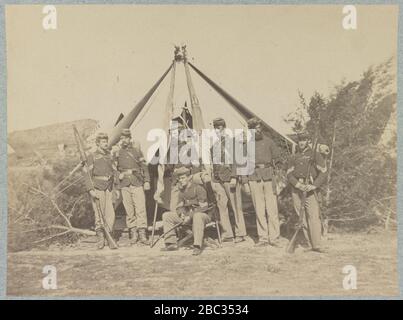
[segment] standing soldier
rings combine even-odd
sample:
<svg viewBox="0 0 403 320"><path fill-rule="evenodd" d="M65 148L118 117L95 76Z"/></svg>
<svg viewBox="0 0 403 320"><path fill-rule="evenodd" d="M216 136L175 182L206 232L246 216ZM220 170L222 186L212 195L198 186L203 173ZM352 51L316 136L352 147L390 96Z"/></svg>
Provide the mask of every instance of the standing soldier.
<svg viewBox="0 0 403 320"><path fill-rule="evenodd" d="M180 162L179 154L182 147L186 145L186 141L181 141L179 138L182 132L186 129L183 120L180 118L174 118L171 124L172 126L170 130L170 145L167 154L167 163L163 165L159 163L158 174L162 176L163 174L163 178L168 180L169 188L165 191L165 184L162 178L157 185L157 189L153 198L159 203L169 202L169 211L175 211L177 206L179 191L177 180L174 176L175 170L182 167L185 167L189 169L192 175L196 173L200 172L200 166L196 166L193 164L184 164ZM170 148L173 148L173 159L170 158L171 152Z"/></svg>
<svg viewBox="0 0 403 320"><path fill-rule="evenodd" d="M217 118L213 120L213 125L217 132L219 139L217 142L220 153L220 164L213 164L212 181L212 187L215 193L220 216L221 225L223 229L222 238L223 241L233 241L237 243L245 241L246 231L245 223L242 205L240 177L237 176L236 169L234 153L234 145L233 138L225 134L226 124L223 118ZM235 240L229 216L228 202L230 202L234 214L235 222ZM232 163L227 164L225 163L226 159L225 154L231 151ZM225 144L227 143L231 143L232 147ZM214 150L217 145L211 149Z"/></svg>
<svg viewBox="0 0 403 320"><path fill-rule="evenodd" d="M131 244L136 244L138 241L142 244L149 245L146 234L147 226L147 220L145 204L145 190L150 190L150 178L148 168L140 148L134 146L131 140L131 133L129 129L123 129L121 136L121 140L120 147L114 151L113 156L115 162L119 173L119 181L118 186L121 190L123 203L126 213L126 223L129 230L129 235L131 239Z"/></svg>
<svg viewBox="0 0 403 320"><path fill-rule="evenodd" d="M207 193L205 189L199 184L193 182L192 179L189 168L182 167L175 170L174 174L178 181L179 193L177 207L175 211L168 211L163 214L163 227L165 235L165 250L168 251L178 250L176 230L172 228L181 223L184 225L192 225L194 245L193 255L198 255L201 253L204 236L204 230L206 225L211 221L211 217L207 214L208 210Z"/></svg>
<svg viewBox="0 0 403 320"><path fill-rule="evenodd" d="M271 139L263 134L261 124L257 118L253 118L248 121L248 129L255 129L255 171L248 177L249 183L249 190L246 188L251 194L256 213L257 232L259 239L256 246L265 246L269 244L277 247L280 234L280 225L278 213L277 194L275 185L273 185L274 171L273 165L277 163L280 159L280 150Z"/></svg>
<svg viewBox="0 0 403 320"><path fill-rule="evenodd" d="M116 174L116 168L113 163L112 157L108 147L108 136L104 133L98 133L96 137L96 142L97 148L93 153L88 156L88 168L90 177L85 180L86 187L89 192L92 199L92 204L95 215L95 230L98 238L97 245L97 249L103 249L105 244L105 236L100 219L100 215L103 215L105 222L107 225L109 230L113 230L115 219L115 213L112 198L112 192ZM100 202L98 207L95 202ZM97 211L100 207L101 212ZM91 178L93 182L92 186Z"/></svg>
<svg viewBox="0 0 403 320"><path fill-rule="evenodd" d="M306 133L298 134L298 144L299 152L294 155L290 160L288 165L287 174L288 180L292 186L292 197L295 211L299 217L303 213L303 228L306 239L310 240L311 246L313 251L321 252L324 251L320 248L321 232L320 208L316 191L327 179L327 169L325 160L319 152L314 153L308 143L309 137ZM302 196L302 192L306 192L305 203L301 203ZM310 174L308 178L306 177L308 170Z"/></svg>

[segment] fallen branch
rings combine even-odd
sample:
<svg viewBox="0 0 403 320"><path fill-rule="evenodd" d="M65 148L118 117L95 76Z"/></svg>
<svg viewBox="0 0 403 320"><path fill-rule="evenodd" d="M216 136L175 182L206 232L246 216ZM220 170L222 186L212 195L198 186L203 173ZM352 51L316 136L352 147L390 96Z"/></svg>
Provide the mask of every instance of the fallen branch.
<svg viewBox="0 0 403 320"><path fill-rule="evenodd" d="M71 232L71 230L67 230L67 231L62 232L58 234L52 236L39 240L32 242L35 244L43 242L48 241L55 238L66 234Z"/></svg>
<svg viewBox="0 0 403 320"><path fill-rule="evenodd" d="M41 195L47 198L52 204L56 210L58 214L62 217L65 222L67 226L61 225L52 225L47 227L31 230L25 232L31 232L49 229L59 229L64 231L58 234L42 239L32 242L36 244L41 242L47 241L52 239L72 232L84 235L91 236L97 235L94 231L86 229L82 229L73 227L70 221L70 218L75 207L79 200L79 198L75 201L67 215L62 211L54 198L41 190L37 188L31 186L30 191L36 194Z"/></svg>
<svg viewBox="0 0 403 320"><path fill-rule="evenodd" d="M52 229L56 229L74 232L77 233L89 236L94 236L96 235L95 231L84 229L77 228L73 227L68 227L60 225L52 225L50 226L39 228L21 231L13 231L10 233L25 233L34 232Z"/></svg>
<svg viewBox="0 0 403 320"><path fill-rule="evenodd" d="M55 199L59 198L63 193L64 191L73 186L83 179L85 178L82 176L78 178L68 185L56 193L54 196Z"/></svg>
<svg viewBox="0 0 403 320"><path fill-rule="evenodd" d="M370 216L359 216L361 217L351 218L340 218L334 219L336 218L327 218L328 221L352 221L364 219L368 219L372 217Z"/></svg>
<svg viewBox="0 0 403 320"><path fill-rule="evenodd" d="M50 200L52 204L55 208L59 214L65 221L70 228L72 227L71 223L68 217L64 214L55 201L52 197L40 190L33 187L30 188L37 193L38 193L44 196Z"/></svg>
<svg viewBox="0 0 403 320"><path fill-rule="evenodd" d="M68 230L71 232L73 232L81 234L90 236L94 236L96 235L95 231L90 230L86 229L82 229L73 227L67 227L59 225L54 225L56 226L51 226L54 228Z"/></svg>

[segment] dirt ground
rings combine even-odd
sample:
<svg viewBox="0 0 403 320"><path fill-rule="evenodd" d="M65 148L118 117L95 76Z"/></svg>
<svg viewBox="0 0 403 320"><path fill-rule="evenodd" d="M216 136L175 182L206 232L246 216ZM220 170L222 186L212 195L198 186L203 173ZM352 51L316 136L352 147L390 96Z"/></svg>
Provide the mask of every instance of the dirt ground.
<svg viewBox="0 0 403 320"><path fill-rule="evenodd" d="M96 251L90 242L78 248L55 248L45 251L36 251L8 253L8 296L48 296L52 297L75 296L110 296L153 297L166 296L193 297L202 296L206 297L235 296L249 297L258 296L355 296L398 296L397 249L397 236L394 232L383 233L339 234L329 234L326 244L327 253L306 252L303 248L298 248L294 255L285 254L284 248L254 248L252 239L239 245L227 244L222 248L216 249L207 248L199 257L191 256L191 251L185 249L175 252L160 252L161 242L153 250L146 247L129 247L123 240L122 247L114 251L107 249ZM57 289L53 290L42 289L43 269L44 265L54 265L57 269ZM357 272L357 290L345 290L342 285L345 275L342 271L345 265L355 265Z"/></svg>

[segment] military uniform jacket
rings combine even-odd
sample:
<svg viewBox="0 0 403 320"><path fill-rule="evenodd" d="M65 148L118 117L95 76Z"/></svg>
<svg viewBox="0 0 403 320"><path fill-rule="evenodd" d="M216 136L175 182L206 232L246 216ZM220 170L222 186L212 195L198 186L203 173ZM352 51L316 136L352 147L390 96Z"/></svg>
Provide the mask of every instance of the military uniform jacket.
<svg viewBox="0 0 403 320"><path fill-rule="evenodd" d="M220 155L220 159L219 157L220 163L218 164L214 164L214 158L213 154L214 150L214 146L210 149L211 153L212 161L213 165L213 169L212 182L230 182L231 179L237 177L236 170L234 151L234 142L232 138L227 140L232 144L232 150L226 146L226 136L221 136L219 141L217 141L215 145L217 148L217 144L221 144ZM226 164L226 157L230 160L232 156L232 163ZM232 151L232 155L226 155L227 153Z"/></svg>
<svg viewBox="0 0 403 320"><path fill-rule="evenodd" d="M124 175L123 179L119 180L118 187L120 188L127 187L131 185L136 187L143 186L144 182L150 182L150 177L149 172L142 153L140 149L135 147L131 144L125 148L121 147L116 149L113 153L113 158L116 164L117 170Z"/></svg>
<svg viewBox="0 0 403 320"><path fill-rule="evenodd" d="M184 189L179 189L178 202L177 209L178 213L189 214L191 211L196 212L206 212L208 209L207 192L202 186L191 181Z"/></svg>
<svg viewBox="0 0 403 320"><path fill-rule="evenodd" d="M116 179L116 169L113 163L113 160L110 152L105 152L98 148L97 150L89 155L88 158L89 173L92 179L95 189L104 191L108 189L108 190L112 190L113 184ZM86 176L85 181L85 185L87 190L92 190L93 186L90 178Z"/></svg>
<svg viewBox="0 0 403 320"><path fill-rule="evenodd" d="M260 139L256 137L255 144L255 170L248 178L249 181L271 181L273 177L273 163L277 163L280 159L280 151L272 139L264 135Z"/></svg>
<svg viewBox="0 0 403 320"><path fill-rule="evenodd" d="M288 163L287 176L289 182L295 187L297 182L313 184L317 187L320 187L326 181L327 177L327 172L326 161L319 152L315 152L315 161L311 164L309 181L305 181L309 163L312 155L312 148L308 147L299 153L295 154Z"/></svg>
<svg viewBox="0 0 403 320"><path fill-rule="evenodd" d="M168 150L167 157L168 162L165 166L164 175L164 177L170 178L168 177L174 177L174 171L182 167L185 167L189 169L191 173L191 175L195 174L201 171L201 166L196 167L191 164L184 164L180 162L179 156L179 154L177 159L178 163L170 163L171 160L170 155L170 150ZM180 148L185 144L184 142L180 142L178 147L180 151ZM172 184L176 184L176 179L174 179Z"/></svg>

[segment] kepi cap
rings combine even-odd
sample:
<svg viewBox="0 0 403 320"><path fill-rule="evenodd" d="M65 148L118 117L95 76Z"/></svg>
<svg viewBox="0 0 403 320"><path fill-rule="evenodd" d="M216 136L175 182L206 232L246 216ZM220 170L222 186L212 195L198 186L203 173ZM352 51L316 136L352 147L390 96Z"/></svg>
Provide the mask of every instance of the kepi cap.
<svg viewBox="0 0 403 320"><path fill-rule="evenodd" d="M190 175L190 169L186 167L181 167L176 169L175 169L173 174L177 179L179 176L186 175Z"/></svg>
<svg viewBox="0 0 403 320"><path fill-rule="evenodd" d="M217 118L215 118L212 122L214 127L220 126L224 126L225 127L226 125L225 120L223 118L219 117Z"/></svg>
<svg viewBox="0 0 403 320"><path fill-rule="evenodd" d="M253 129L257 127L256 126L261 124L261 121L255 117L252 118L247 121L247 124L249 129Z"/></svg>
<svg viewBox="0 0 403 320"><path fill-rule="evenodd" d="M96 141L98 141L102 139L108 139L108 137L107 133L102 132L98 132L100 133L97 133L96 137Z"/></svg>
<svg viewBox="0 0 403 320"><path fill-rule="evenodd" d="M121 133L121 136L127 137L131 137L131 133L130 129L123 129Z"/></svg>

